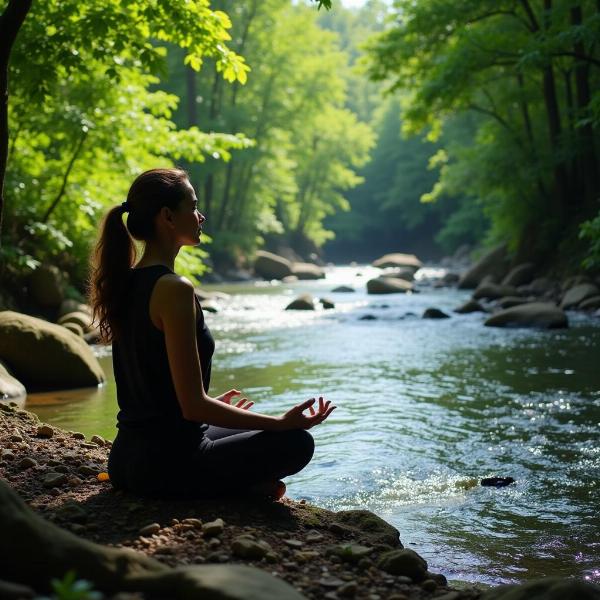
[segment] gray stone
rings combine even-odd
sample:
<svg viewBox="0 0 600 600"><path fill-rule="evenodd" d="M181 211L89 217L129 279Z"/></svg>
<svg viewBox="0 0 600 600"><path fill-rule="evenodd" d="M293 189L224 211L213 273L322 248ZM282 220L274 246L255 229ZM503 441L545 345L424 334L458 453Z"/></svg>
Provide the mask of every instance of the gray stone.
<svg viewBox="0 0 600 600"><path fill-rule="evenodd" d="M81 505L75 502L67 502L57 509L56 514L63 520L73 523L78 523L80 524L86 522L88 517L87 513Z"/></svg>
<svg viewBox="0 0 600 600"><path fill-rule="evenodd" d="M315 310L314 300L310 294L303 294L297 298L287 305L285 310Z"/></svg>
<svg viewBox="0 0 600 600"><path fill-rule="evenodd" d="M290 261L278 255L265 251L257 251L254 267L256 274L268 280L275 279L279 279L280 280L287 276L292 275L292 265Z"/></svg>
<svg viewBox="0 0 600 600"><path fill-rule="evenodd" d="M351 543L349 544L343 544L330 548L330 552L343 560L343 561L356 564L358 563L372 552L372 548L359 544Z"/></svg>
<svg viewBox="0 0 600 600"><path fill-rule="evenodd" d="M549 577L539 580L529 581L523 584L502 585L488 590L482 595L481 600L600 600L600 586L575 579L565 579Z"/></svg>
<svg viewBox="0 0 600 600"><path fill-rule="evenodd" d="M105 375L97 359L85 341L62 327L28 315L10 311L0 312L0 357L8 363L14 374L25 386L32 385L44 389L59 388L63 389L96 386L105 381Z"/></svg>
<svg viewBox="0 0 600 600"><path fill-rule="evenodd" d="M531 300L523 297L517 296L506 296L499 299L498 304L502 308L509 308L530 302Z"/></svg>
<svg viewBox="0 0 600 600"><path fill-rule="evenodd" d="M46 424L41 424L37 429L36 435L39 437L48 438L52 438L54 434L54 430L50 425Z"/></svg>
<svg viewBox="0 0 600 600"><path fill-rule="evenodd" d="M473 294L473 299L477 300L480 299L487 299L492 300L507 296L513 296L517 295L517 291L515 287L511 286L491 283L481 283L476 289Z"/></svg>
<svg viewBox="0 0 600 600"><path fill-rule="evenodd" d="M25 386L11 374L7 367L0 361L0 400L12 400L21 401L20 403L24 404L26 393Z"/></svg>
<svg viewBox="0 0 600 600"><path fill-rule="evenodd" d="M450 318L450 316L437 308L432 307L425 309L422 318L427 319L443 319Z"/></svg>
<svg viewBox="0 0 600 600"><path fill-rule="evenodd" d="M222 518L218 518L213 521L209 522L202 525L202 532L205 537L213 537L218 536L222 534L224 530L224 522Z"/></svg>
<svg viewBox="0 0 600 600"><path fill-rule="evenodd" d="M242 535L234 539L231 546L233 554L241 558L253 560L261 560L266 554L272 550L270 545L266 542L261 540L256 541L247 536Z"/></svg>
<svg viewBox="0 0 600 600"><path fill-rule="evenodd" d="M455 309L454 308L454 312L461 314L466 314L476 312L488 312L476 301L471 299L466 302Z"/></svg>
<svg viewBox="0 0 600 600"><path fill-rule="evenodd" d="M35 467L38 465L37 461L32 458L27 456L27 457L22 458L18 463L18 468L22 470L25 470L29 468Z"/></svg>
<svg viewBox="0 0 600 600"><path fill-rule="evenodd" d="M389 277L402 279L410 282L414 281L414 276L415 270L411 267L402 267L395 269L387 269L383 272L385 277Z"/></svg>
<svg viewBox="0 0 600 600"><path fill-rule="evenodd" d="M562 300L560 307L564 309L575 308L582 302L587 299L595 296L600 295L600 290L596 285L589 283L583 283L573 287L567 291Z"/></svg>
<svg viewBox="0 0 600 600"><path fill-rule="evenodd" d="M507 249L507 244L502 244L497 246L485 254L469 269L461 276L458 285L459 289L474 289L479 285L486 276L490 276L497 280L503 278L507 271L508 266Z"/></svg>
<svg viewBox="0 0 600 600"><path fill-rule="evenodd" d="M346 511L340 511L335 513L335 518L338 523L332 523L330 528L333 532L333 524L341 524L348 532L348 528L359 536L362 541L369 544L386 544L393 547L402 547L400 540L400 534L398 530L382 518L367 510L348 510Z"/></svg>
<svg viewBox="0 0 600 600"><path fill-rule="evenodd" d="M532 281L535 267L533 263L527 262L518 265L512 268L502 281L502 285L507 285L516 287L522 285L530 283Z"/></svg>
<svg viewBox="0 0 600 600"><path fill-rule="evenodd" d="M485 321L485 326L500 327L535 327L551 329L568 327L568 319L564 311L549 303L533 302L498 311Z"/></svg>
<svg viewBox="0 0 600 600"><path fill-rule="evenodd" d="M413 290L413 284L402 279L383 277L379 277L374 279L369 280L366 285L368 294L406 293Z"/></svg>
<svg viewBox="0 0 600 600"><path fill-rule="evenodd" d="M327 298L320 298L319 301L324 309L334 309L335 307L335 303L331 300Z"/></svg>
<svg viewBox="0 0 600 600"><path fill-rule="evenodd" d="M292 275L297 277L299 281L300 280L312 280L321 279L325 277L325 273L323 269L317 265L310 263L298 262L294 262L292 265Z"/></svg>
<svg viewBox="0 0 600 600"><path fill-rule="evenodd" d="M43 487L47 488L51 488L58 487L62 485L67 482L67 475L63 473L53 472L49 472L43 476L42 481Z"/></svg>
<svg viewBox="0 0 600 600"><path fill-rule="evenodd" d="M340 586L337 590L337 595L341 597L348 598L353 598L356 594L358 590L358 584L354 581L350 581Z"/></svg>
<svg viewBox="0 0 600 600"><path fill-rule="evenodd" d="M154 522L147 525L139 529L139 535L147 537L155 534L160 531L161 527L159 523Z"/></svg>
<svg viewBox="0 0 600 600"><path fill-rule="evenodd" d="M391 253L392 254L387 254L373 261L372 266L380 268L386 268L390 267L397 268L407 267L411 268L415 271L419 269L423 266L421 261L413 254Z"/></svg>
<svg viewBox="0 0 600 600"><path fill-rule="evenodd" d="M600 308L600 295L596 295L598 296L593 296L588 298L580 303L578 307L579 309L588 311L592 311Z"/></svg>
<svg viewBox="0 0 600 600"><path fill-rule="evenodd" d="M91 317L88 313L80 312L72 312L61 316L57 322L60 325L65 326L69 323L74 323L80 327L84 333L90 333L94 328Z"/></svg>
<svg viewBox="0 0 600 600"><path fill-rule="evenodd" d="M378 561L378 567L384 571L393 575L399 575L406 576L417 582L424 581L427 576L427 563L424 559L411 549L396 550L383 554Z"/></svg>
<svg viewBox="0 0 600 600"><path fill-rule="evenodd" d="M0 580L0 598L3 600L22 600L32 598L34 598L35 594L34 590L26 585Z"/></svg>
<svg viewBox="0 0 600 600"><path fill-rule="evenodd" d="M354 293L355 289L349 286L342 285L334 288L331 291L335 293Z"/></svg>
<svg viewBox="0 0 600 600"><path fill-rule="evenodd" d="M321 541L325 538L324 537L321 533L315 530L311 530L305 535L305 539L307 543L316 543Z"/></svg>

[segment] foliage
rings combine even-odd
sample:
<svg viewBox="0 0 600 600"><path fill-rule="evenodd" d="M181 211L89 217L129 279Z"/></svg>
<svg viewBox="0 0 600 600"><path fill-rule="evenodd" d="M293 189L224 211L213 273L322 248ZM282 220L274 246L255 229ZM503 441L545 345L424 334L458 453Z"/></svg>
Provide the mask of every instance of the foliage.
<svg viewBox="0 0 600 600"><path fill-rule="evenodd" d="M210 71L194 75L181 69L176 51L170 57L171 75L165 88L188 100L175 117L181 126L197 122L214 131L242 131L256 142L254 147L234 154L229 164L211 160L199 167L192 163L188 165L208 218L207 226L214 238L213 258L234 263L237 257L247 255L267 236L275 234L291 240L298 237L320 245L331 235L322 225L325 216L348 206L342 193L360 181L354 170L366 161L373 139L371 130L345 107L348 56L340 50L338 36L317 26L320 16L315 11L280 0L261 1L247 0L243 2L221 2L220 7L232 16L235 47L253 67L246 86L223 87Z"/></svg>
<svg viewBox="0 0 600 600"><path fill-rule="evenodd" d="M251 146L251 141L243 135L203 133L197 127L177 128L171 117L180 99L155 88L165 67L165 42L181 46L185 62L197 70L208 57L221 78L244 83L249 69L244 60L228 47L230 20L224 12L210 10L207 0L125 3L115 0L100 4L53 0L35 4L21 31L11 57L10 150L5 192L7 200L6 243L1 252L14 271L31 268L41 261L52 261L71 273L80 287L85 279L89 252L102 213L110 206L121 202L133 178L142 170L160 165L169 166L186 160L203 161L207 155L227 161L232 150ZM192 271L202 271L201 252L195 250L183 261Z"/></svg>
<svg viewBox="0 0 600 600"><path fill-rule="evenodd" d="M600 270L600 211L596 217L583 223L580 229L580 238L589 242L589 251L588 256L584 259L583 266L588 269Z"/></svg>
<svg viewBox="0 0 600 600"><path fill-rule="evenodd" d="M93 584L86 580L81 579L77 579L75 572L71 570L65 574L62 580L54 579L51 582L51 586L54 593L53 600L101 600L104 596L99 592L93 590Z"/></svg>
<svg viewBox="0 0 600 600"><path fill-rule="evenodd" d="M450 3L439 0L396 0L387 30L374 38L369 45L369 76L384 83L390 91L402 91L403 126L406 132L426 134L430 140L442 143L447 157L429 199L433 200L460 192L482 206L492 223L491 237L509 239L536 254L554 248L566 224L595 209L600 191L598 156L598 108L600 101L598 46L600 19L596 4L590 1L550 0L460 0ZM474 129L472 138L455 141L443 132L462 115L469 115Z"/></svg>

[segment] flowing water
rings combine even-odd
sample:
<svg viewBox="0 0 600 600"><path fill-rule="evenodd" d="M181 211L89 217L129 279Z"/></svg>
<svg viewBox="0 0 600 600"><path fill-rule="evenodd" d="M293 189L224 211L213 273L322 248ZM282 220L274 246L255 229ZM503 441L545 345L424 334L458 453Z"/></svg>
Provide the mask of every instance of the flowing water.
<svg viewBox="0 0 600 600"><path fill-rule="evenodd" d="M363 285L375 270L339 267L330 269L325 280L284 285L231 285L218 287L232 295L220 301L221 312L205 316L217 341L211 392L216 394L236 386L257 403L254 409L274 415L307 398L322 394L339 406L326 423L311 430L318 445L312 464L288 482L289 496L333 509L369 508L399 528L402 541L428 559L431 570L442 572L452 579L497 583L550 575L577 576L600 582L600 436L600 320L570 313L571 327L565 331L484 328L482 314L456 315L450 311L469 296L465 291L427 289L412 295L367 296ZM115 431L116 397L109 350L95 348L110 379L103 388L29 395L27 407L43 420L71 430L113 438ZM283 311L287 303L300 291L331 298L337 304L335 310ZM494 475L513 477L517 483L500 489L479 486L480 478ZM453 314L448 320L422 320L419 315L431 305ZM356 286L356 294L330 293L339 283Z"/></svg>

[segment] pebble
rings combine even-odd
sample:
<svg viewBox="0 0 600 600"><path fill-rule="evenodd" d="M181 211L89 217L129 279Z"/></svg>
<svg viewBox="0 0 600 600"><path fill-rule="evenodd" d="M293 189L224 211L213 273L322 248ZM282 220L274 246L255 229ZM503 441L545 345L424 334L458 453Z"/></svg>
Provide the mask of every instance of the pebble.
<svg viewBox="0 0 600 600"><path fill-rule="evenodd" d="M231 546L233 554L241 558L250 559L255 559L257 560L262 558L271 550L271 546L266 542L261 540L255 541L243 535L234 539Z"/></svg>
<svg viewBox="0 0 600 600"><path fill-rule="evenodd" d="M88 465L84 464L78 467L77 470L81 475L88 476L96 476L98 471L97 469Z"/></svg>
<svg viewBox="0 0 600 600"><path fill-rule="evenodd" d="M371 553L372 548L357 544L343 544L331 548L331 552L346 562L354 563L358 563L369 554Z"/></svg>
<svg viewBox="0 0 600 600"><path fill-rule="evenodd" d="M14 460L15 456L12 450L7 449L3 449L0 455L0 457L4 460Z"/></svg>
<svg viewBox="0 0 600 600"><path fill-rule="evenodd" d="M208 544L209 548L213 549L221 545L221 541L218 537L214 537L209 539Z"/></svg>
<svg viewBox="0 0 600 600"><path fill-rule="evenodd" d="M85 436L83 433L79 432L74 432L70 434L72 438L77 439L85 440Z"/></svg>
<svg viewBox="0 0 600 600"><path fill-rule="evenodd" d="M43 476L42 481L43 487L48 488L53 488L62 485L67 482L67 476L63 473L54 472L50 472Z"/></svg>
<svg viewBox="0 0 600 600"><path fill-rule="evenodd" d="M217 536L222 534L224 530L224 521L220 518L218 518L213 521L206 523L202 526L203 535L206 537L212 537Z"/></svg>
<svg viewBox="0 0 600 600"><path fill-rule="evenodd" d="M52 438L54 434L54 430L51 426L46 424L43 424L37 427L37 436L39 437L48 438Z"/></svg>
<svg viewBox="0 0 600 600"><path fill-rule="evenodd" d="M309 562L315 559L319 558L320 554L315 551L297 551L295 554L295 558L301 563Z"/></svg>
<svg viewBox="0 0 600 600"><path fill-rule="evenodd" d="M84 442L80 445L84 448L98 448L98 444L97 444L93 442Z"/></svg>
<svg viewBox="0 0 600 600"><path fill-rule="evenodd" d="M344 581L336 577L323 577L317 581L321 586L329 588L338 588L343 585L344 585Z"/></svg>
<svg viewBox="0 0 600 600"><path fill-rule="evenodd" d="M186 518L181 521L182 524L189 525L197 529L201 529L203 525L201 520L197 518Z"/></svg>
<svg viewBox="0 0 600 600"><path fill-rule="evenodd" d="M69 477L67 482L70 487L76 487L82 484L84 482L80 478L76 476Z"/></svg>
<svg viewBox="0 0 600 600"><path fill-rule="evenodd" d="M338 596L350 598L354 597L358 590L358 584L354 581L349 581L338 588L337 592Z"/></svg>
<svg viewBox="0 0 600 600"><path fill-rule="evenodd" d="M388 600L409 600L407 596L405 594L395 593L388 597Z"/></svg>
<svg viewBox="0 0 600 600"><path fill-rule="evenodd" d="M285 544L293 548L302 548L304 544L302 541L294 539L287 539L283 540Z"/></svg>
<svg viewBox="0 0 600 600"><path fill-rule="evenodd" d="M93 435L90 439L91 442L96 444L100 446L104 446L106 442L101 436L97 435Z"/></svg>
<svg viewBox="0 0 600 600"><path fill-rule="evenodd" d="M311 530L306 534L305 539L308 543L314 543L322 541L324 537L321 533L315 530Z"/></svg>
<svg viewBox="0 0 600 600"><path fill-rule="evenodd" d="M18 467L23 470L33 467L35 467L38 465L37 461L32 458L27 456L20 460L18 464Z"/></svg>
<svg viewBox="0 0 600 600"><path fill-rule="evenodd" d="M157 533L161 529L160 524L156 523L151 523L139 529L139 535L142 536L147 537L145 536L150 536Z"/></svg>
<svg viewBox="0 0 600 600"><path fill-rule="evenodd" d="M70 522L77 523L82 523L86 521L88 516L85 510L78 504L74 502L67 502L57 509L56 514L62 519Z"/></svg>
<svg viewBox="0 0 600 600"><path fill-rule="evenodd" d="M352 532L351 531L348 527L334 522L329 525L329 530L334 533L338 535L346 535Z"/></svg>
<svg viewBox="0 0 600 600"><path fill-rule="evenodd" d="M18 443L23 442L23 438L18 431L14 430L16 431L9 437L10 441Z"/></svg>

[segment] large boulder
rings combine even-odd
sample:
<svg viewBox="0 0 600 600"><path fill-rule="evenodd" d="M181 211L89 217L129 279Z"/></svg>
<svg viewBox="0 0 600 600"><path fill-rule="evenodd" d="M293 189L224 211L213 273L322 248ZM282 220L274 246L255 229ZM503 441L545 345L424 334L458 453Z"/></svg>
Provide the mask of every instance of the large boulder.
<svg viewBox="0 0 600 600"><path fill-rule="evenodd" d="M445 319L451 317L441 310L437 308L433 307L428 307L423 313L422 318L427 319Z"/></svg>
<svg viewBox="0 0 600 600"><path fill-rule="evenodd" d="M520 584L501 585L488 590L482 595L481 600L600 600L600 586L591 583L573 579L564 579L551 577L535 580Z"/></svg>
<svg viewBox="0 0 600 600"><path fill-rule="evenodd" d="M94 330L94 326L92 322L92 316L87 312L72 312L64 315L59 318L57 322L60 325L65 326L69 323L74 323L80 326L84 333L88 333Z"/></svg>
<svg viewBox="0 0 600 600"><path fill-rule="evenodd" d="M540 277L534 279L531 283L524 286L519 286L519 292L539 296L543 296L556 293L559 289L557 282L544 277Z"/></svg>
<svg viewBox="0 0 600 600"><path fill-rule="evenodd" d="M509 308L530 302L530 299L519 296L514 296L510 295L501 298L498 302L499 306L504 309Z"/></svg>
<svg viewBox="0 0 600 600"><path fill-rule="evenodd" d="M279 279L280 280L287 276L292 275L292 263L288 260L275 254L265 251L257 251L254 267L256 274L268 280L275 279Z"/></svg>
<svg viewBox="0 0 600 600"><path fill-rule="evenodd" d="M595 310L600 308L600 295L592 296L592 297L588 298L579 304L578 308L582 310L591 311Z"/></svg>
<svg viewBox="0 0 600 600"><path fill-rule="evenodd" d="M335 513L335 521L356 530L356 535L362 543L371 544L386 544L393 547L402 547L400 540L400 534L398 530L380 517L369 511L361 509L354 510L340 511Z"/></svg>
<svg viewBox="0 0 600 600"><path fill-rule="evenodd" d="M413 285L403 279L384 277L380 277L369 280L366 285L368 294L378 294L401 293L412 291Z"/></svg>
<svg viewBox="0 0 600 600"><path fill-rule="evenodd" d="M507 285L516 287L530 283L532 281L535 267L533 263L526 262L518 265L512 268L502 281L502 285Z"/></svg>
<svg viewBox="0 0 600 600"><path fill-rule="evenodd" d="M567 291L563 298L560 306L564 309L575 308L582 302L587 299L600 294L600 289L595 284L589 283L583 283L571 288Z"/></svg>
<svg viewBox="0 0 600 600"><path fill-rule="evenodd" d="M383 256L373 261L372 266L380 268L389 268L387 267L400 268L407 267L413 269L414 272L423 266L421 261L413 254L391 253Z"/></svg>
<svg viewBox="0 0 600 600"><path fill-rule="evenodd" d="M76 300L72 299L65 299L61 304L58 311L57 317L59 318L69 313L82 312L87 314L92 315L92 308L88 304L82 303Z"/></svg>
<svg viewBox="0 0 600 600"><path fill-rule="evenodd" d="M2 311L0 315L0 358L6 361L16 377L28 388L41 389L62 389L95 386L105 381L105 375L98 361L85 341L63 327L31 316L11 311Z"/></svg>
<svg viewBox="0 0 600 600"><path fill-rule="evenodd" d="M459 289L474 289L480 284L485 276L490 276L496 281L502 280L507 271L508 267L507 244L502 244L494 248L484 255L470 268L461 276L458 285Z"/></svg>
<svg viewBox="0 0 600 600"><path fill-rule="evenodd" d="M487 299L492 300L507 296L514 296L517 294L517 290L512 286L489 283L481 283L476 289L473 294L473 299Z"/></svg>
<svg viewBox="0 0 600 600"><path fill-rule="evenodd" d="M386 277L398 278L403 279L410 282L414 281L414 276L415 270L411 267L402 267L395 269L386 269L383 275Z"/></svg>
<svg viewBox="0 0 600 600"><path fill-rule="evenodd" d="M14 400L12 401L23 399L26 395L26 390L22 383L13 377L5 365L0 360L0 401L4 400L7 401Z"/></svg>
<svg viewBox="0 0 600 600"><path fill-rule="evenodd" d="M323 269L317 265L310 263L296 262L292 264L292 275L297 277L298 280L311 280L320 279L325 277L325 273Z"/></svg>
<svg viewBox="0 0 600 600"><path fill-rule="evenodd" d="M40 265L31 274L29 278L28 285L29 294L36 304L41 306L50 308L59 307L63 300L64 296L64 284L62 275L60 271L56 266L50 265Z"/></svg>
<svg viewBox="0 0 600 600"><path fill-rule="evenodd" d="M568 320L565 312L551 303L533 302L516 306L496 312L485 321L485 326L502 327L525 327L554 328L563 328L568 327Z"/></svg>

